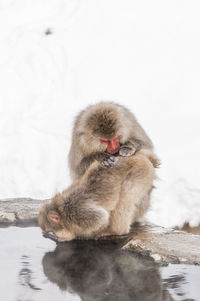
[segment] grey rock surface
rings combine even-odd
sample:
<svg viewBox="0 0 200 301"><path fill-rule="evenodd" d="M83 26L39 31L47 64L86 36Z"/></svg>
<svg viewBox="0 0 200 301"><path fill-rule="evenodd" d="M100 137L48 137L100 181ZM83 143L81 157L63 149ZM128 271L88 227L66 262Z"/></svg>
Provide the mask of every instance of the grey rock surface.
<svg viewBox="0 0 200 301"><path fill-rule="evenodd" d="M37 225L37 219L40 208L44 203L48 201L49 200L40 200L28 198L17 198L13 199L10 199L0 200L0 225L1 227L5 226L14 225L24 226Z"/></svg>
<svg viewBox="0 0 200 301"><path fill-rule="evenodd" d="M177 230L169 229L157 226L151 224L141 225L137 225L133 226L131 233L130 232L131 237L128 243L123 247L124 249L131 248L138 251L140 253L151 256L154 260L158 262L175 263L200 264L200 235L196 235Z"/></svg>
<svg viewBox="0 0 200 301"><path fill-rule="evenodd" d="M122 246L123 249L133 250L144 255L148 255L153 258L156 262L167 263L171 262L176 263L200 264L200 236L185 232L171 229L168 229L150 224L137 224L132 227L131 232L127 235L114 237L114 236L105 238L103 239L121 240L123 241ZM40 208L44 203L50 200L39 200L27 198L19 198L17 199L8 199L0 201L0 227L4 227L13 225L22 227L35 225L37 227L37 219Z"/></svg>

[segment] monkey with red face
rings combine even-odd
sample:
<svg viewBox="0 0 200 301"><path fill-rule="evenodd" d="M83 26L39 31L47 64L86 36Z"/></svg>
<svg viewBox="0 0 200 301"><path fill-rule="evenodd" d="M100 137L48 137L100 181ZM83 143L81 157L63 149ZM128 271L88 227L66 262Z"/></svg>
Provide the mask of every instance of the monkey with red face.
<svg viewBox="0 0 200 301"><path fill-rule="evenodd" d="M94 160L101 162L105 167L113 167L116 160L116 156L131 156L138 150L142 149L148 153L149 155L152 154L152 158L155 157L155 164L158 162L153 151L153 147L152 142L138 122L135 117L129 110L122 106L114 103L104 102L98 103L100 104L90 106L81 112L77 117L74 125L71 148L69 154L69 165L72 178L76 179L80 177Z"/></svg>
<svg viewBox="0 0 200 301"><path fill-rule="evenodd" d="M131 224L139 220L143 217L149 206L149 202L155 176L155 167L157 167L159 162L153 151L152 143L131 112L122 106L111 103L101 103L94 106L90 106L79 114L75 122L72 139L72 144L69 156L69 163L72 176L74 183L66 190L54 197L49 204L45 204L41 210L39 218L39 224L44 231L52 231L57 236L59 240L70 240L76 238L95 238L103 235L116 234L128 234Z"/></svg>

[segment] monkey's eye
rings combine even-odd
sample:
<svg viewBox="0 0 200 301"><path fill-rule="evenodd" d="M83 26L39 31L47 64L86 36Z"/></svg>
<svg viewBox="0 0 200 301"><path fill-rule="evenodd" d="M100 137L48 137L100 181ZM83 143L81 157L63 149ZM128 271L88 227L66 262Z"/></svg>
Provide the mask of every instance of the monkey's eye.
<svg viewBox="0 0 200 301"><path fill-rule="evenodd" d="M100 139L101 143L106 144L106 145L109 144L110 141L109 140L101 139Z"/></svg>

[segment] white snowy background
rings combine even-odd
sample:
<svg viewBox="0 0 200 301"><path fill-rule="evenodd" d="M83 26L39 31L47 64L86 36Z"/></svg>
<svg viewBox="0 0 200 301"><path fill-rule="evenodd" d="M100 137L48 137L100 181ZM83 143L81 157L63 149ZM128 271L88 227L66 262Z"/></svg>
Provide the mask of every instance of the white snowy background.
<svg viewBox="0 0 200 301"><path fill-rule="evenodd" d="M153 222L166 226L180 226L187 221L193 226L200 224L200 162L199 158L200 148L199 138L200 124L200 36L200 1L174 0L163 1L157 0L34 0L0 0L0 180L0 199L16 197L49 198L55 193L67 187L70 183L67 162L73 120L76 114L87 105L103 100L116 101L132 110L155 144L156 151L162 162L152 201L152 208L147 217Z"/></svg>

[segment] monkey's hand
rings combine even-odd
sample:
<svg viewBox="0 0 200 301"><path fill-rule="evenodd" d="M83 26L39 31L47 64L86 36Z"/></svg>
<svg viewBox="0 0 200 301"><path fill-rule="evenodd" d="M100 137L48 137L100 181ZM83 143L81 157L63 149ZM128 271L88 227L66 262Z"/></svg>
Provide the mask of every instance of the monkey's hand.
<svg viewBox="0 0 200 301"><path fill-rule="evenodd" d="M136 151L137 151L141 148L141 144L140 141L137 140L133 138L130 139L130 140L120 146L119 153L119 155L124 157L129 156L130 156L134 155Z"/></svg>
<svg viewBox="0 0 200 301"><path fill-rule="evenodd" d="M98 156L97 160L105 167L111 168L114 167L118 160L118 158L107 153L102 153L101 156Z"/></svg>
<svg viewBox="0 0 200 301"><path fill-rule="evenodd" d="M134 155L137 149L133 146L123 145L120 147L119 154L119 155L124 157L133 155L133 153Z"/></svg>

